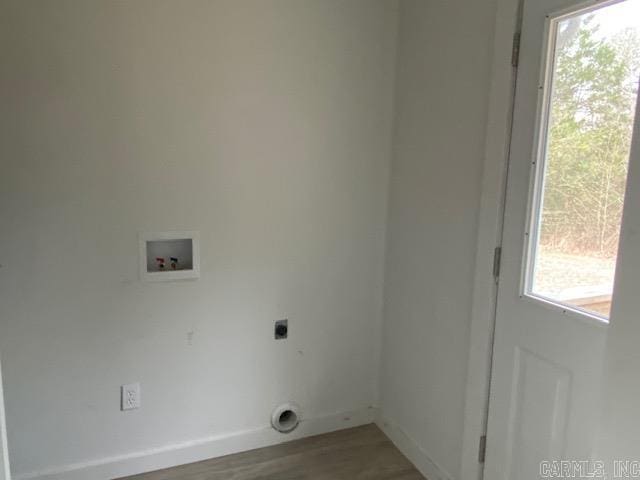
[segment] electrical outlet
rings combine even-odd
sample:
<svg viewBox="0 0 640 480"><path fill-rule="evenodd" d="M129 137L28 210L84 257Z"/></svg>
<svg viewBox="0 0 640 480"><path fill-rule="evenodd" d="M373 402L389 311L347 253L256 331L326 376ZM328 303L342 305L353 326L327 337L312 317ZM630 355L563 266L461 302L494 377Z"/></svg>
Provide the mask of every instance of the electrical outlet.
<svg viewBox="0 0 640 480"><path fill-rule="evenodd" d="M136 409L140 408L141 401L140 390L140 383L133 383L121 386L121 410L124 411L129 410Z"/></svg>
<svg viewBox="0 0 640 480"><path fill-rule="evenodd" d="M276 340L286 339L288 336L288 321L289 320L285 319L284 320L280 320L275 322L275 330L274 335Z"/></svg>

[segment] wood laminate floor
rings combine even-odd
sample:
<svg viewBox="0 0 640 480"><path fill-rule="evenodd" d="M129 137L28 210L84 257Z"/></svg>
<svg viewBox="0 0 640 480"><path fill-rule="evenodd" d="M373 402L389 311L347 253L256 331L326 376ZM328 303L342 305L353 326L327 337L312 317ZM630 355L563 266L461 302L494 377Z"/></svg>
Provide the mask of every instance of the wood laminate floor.
<svg viewBox="0 0 640 480"><path fill-rule="evenodd" d="M368 425L294 441L287 443L163 470L128 477L119 480L426 480L375 425Z"/></svg>

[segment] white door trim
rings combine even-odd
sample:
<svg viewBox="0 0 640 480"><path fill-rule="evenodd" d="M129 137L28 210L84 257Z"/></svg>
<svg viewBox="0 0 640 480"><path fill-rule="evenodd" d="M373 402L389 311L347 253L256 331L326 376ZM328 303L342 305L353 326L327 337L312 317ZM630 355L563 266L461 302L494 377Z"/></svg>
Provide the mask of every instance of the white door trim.
<svg viewBox="0 0 640 480"><path fill-rule="evenodd" d="M493 60L485 145L482 186L478 224L478 232L472 305L468 364L465 401L463 443L460 480L477 480L482 478L482 465L479 461L479 441L486 431L488 401L491 367L491 357L495 316L496 283L493 276L493 251L500 241L502 226L505 188L509 149L515 73L512 63L512 49L514 36L519 28L519 14L520 0L497 0L496 19L494 33Z"/></svg>
<svg viewBox="0 0 640 480"><path fill-rule="evenodd" d="M4 404L3 385L2 381L1 364L0 366L0 480L11 480L11 476L9 467L8 448L6 430L5 413Z"/></svg>

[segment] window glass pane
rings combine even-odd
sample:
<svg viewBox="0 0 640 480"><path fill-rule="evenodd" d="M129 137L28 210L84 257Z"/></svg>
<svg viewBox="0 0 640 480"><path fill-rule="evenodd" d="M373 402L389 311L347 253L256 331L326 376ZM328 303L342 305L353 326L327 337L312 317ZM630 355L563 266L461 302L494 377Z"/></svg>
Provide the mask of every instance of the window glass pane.
<svg viewBox="0 0 640 480"><path fill-rule="evenodd" d="M539 206L534 227L533 263L529 283L530 293L564 305L575 307L608 317L610 310L616 260L640 70L640 0L628 0L558 20L552 24L556 40L548 112L548 117Z"/></svg>

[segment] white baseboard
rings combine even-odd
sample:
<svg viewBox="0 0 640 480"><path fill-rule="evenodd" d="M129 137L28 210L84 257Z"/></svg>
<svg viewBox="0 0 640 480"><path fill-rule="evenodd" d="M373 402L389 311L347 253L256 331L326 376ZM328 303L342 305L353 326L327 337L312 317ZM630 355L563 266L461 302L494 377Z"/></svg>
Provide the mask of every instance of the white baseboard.
<svg viewBox="0 0 640 480"><path fill-rule="evenodd" d="M108 480L195 462L281 443L306 437L367 424L374 422L377 412L375 408L365 408L360 410L337 413L305 419L295 431L289 434L278 433L269 426L263 426L254 429L224 434L173 444L138 452L84 462L55 467L40 471L21 474L14 476L15 480Z"/></svg>
<svg viewBox="0 0 640 480"><path fill-rule="evenodd" d="M379 427L390 439L394 444L414 465L428 480L452 480L452 476L430 458L427 453L392 420L385 418L377 418L376 423Z"/></svg>

